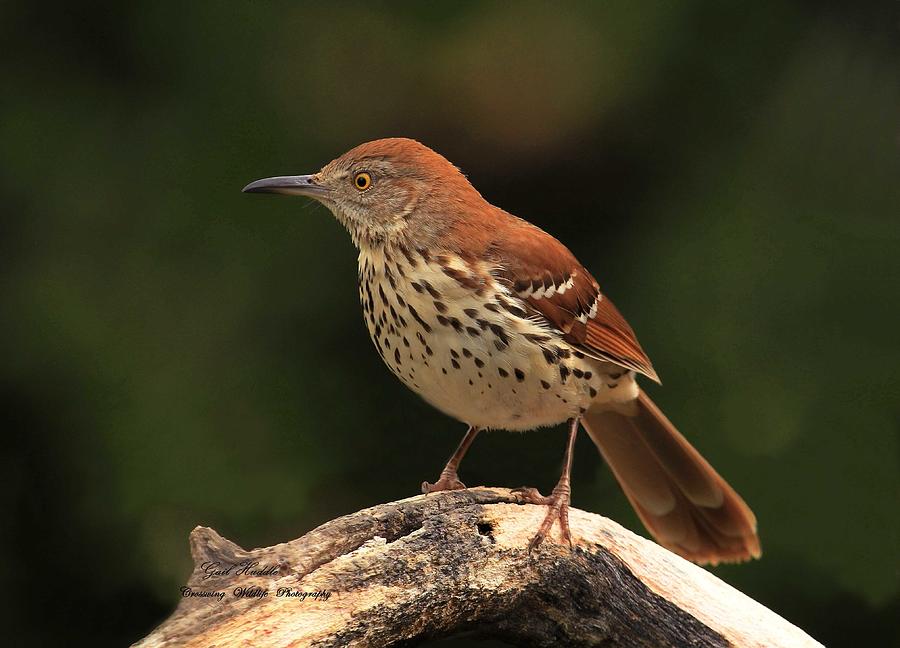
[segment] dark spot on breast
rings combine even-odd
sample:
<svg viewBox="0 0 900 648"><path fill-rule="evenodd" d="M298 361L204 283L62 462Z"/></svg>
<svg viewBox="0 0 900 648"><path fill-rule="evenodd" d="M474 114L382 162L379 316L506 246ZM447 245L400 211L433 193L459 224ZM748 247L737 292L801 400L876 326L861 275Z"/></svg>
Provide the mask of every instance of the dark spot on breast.
<svg viewBox="0 0 900 648"><path fill-rule="evenodd" d="M550 383L544 380L541 380L540 382L542 386L545 390L550 388Z"/></svg>
<svg viewBox="0 0 900 648"><path fill-rule="evenodd" d="M483 368L484 364L484 363L480 358L476 357L475 356L474 361L475 365L479 368Z"/></svg>
<svg viewBox="0 0 900 648"><path fill-rule="evenodd" d="M497 313L500 311L500 307L497 305L493 303L488 303L484 305L484 308L490 311Z"/></svg>
<svg viewBox="0 0 900 648"><path fill-rule="evenodd" d="M578 351L574 351L573 353L576 358L583 359L585 358L585 354Z"/></svg>
<svg viewBox="0 0 900 648"><path fill-rule="evenodd" d="M405 245L400 245L399 248L404 256L405 256L411 267L414 268L416 267L417 263L413 255L409 249Z"/></svg>
<svg viewBox="0 0 900 648"><path fill-rule="evenodd" d="M618 386L618 383L609 383L607 386L611 389L612 389Z"/></svg>
<svg viewBox="0 0 900 648"><path fill-rule="evenodd" d="M426 353L430 356L433 355L433 350L429 347L431 346L426 345L425 348Z"/></svg>
<svg viewBox="0 0 900 648"><path fill-rule="evenodd" d="M469 326L466 326L466 330L469 334L469 335L474 337L479 336L480 336L480 332L477 328Z"/></svg>
<svg viewBox="0 0 900 648"><path fill-rule="evenodd" d="M477 309L471 308L466 308L463 312L469 317L473 319L477 319L478 313Z"/></svg>
<svg viewBox="0 0 900 648"><path fill-rule="evenodd" d="M390 349L391 347L390 340L385 336L384 340L384 344L387 349Z"/></svg>
<svg viewBox="0 0 900 648"><path fill-rule="evenodd" d="M524 337L528 340L535 343L542 343L551 340L551 337L546 335L529 333L531 334L525 334Z"/></svg>
<svg viewBox="0 0 900 648"><path fill-rule="evenodd" d="M439 301L435 300L433 303L437 311L441 313L445 313L447 310L447 306L443 303Z"/></svg>
<svg viewBox="0 0 900 648"><path fill-rule="evenodd" d="M561 359L567 359L571 357L571 353L570 350L561 348L556 346L555 351L557 356Z"/></svg>
<svg viewBox="0 0 900 648"><path fill-rule="evenodd" d="M442 367L442 373L446 375L448 373L446 369Z"/></svg>
<svg viewBox="0 0 900 648"><path fill-rule="evenodd" d="M450 351L451 356L454 358L459 358L459 356L458 352L451 348Z"/></svg>
<svg viewBox="0 0 900 648"><path fill-rule="evenodd" d="M405 308L406 304L405 301L402 296L398 293L395 296L397 300L398 304L401 308Z"/></svg>
<svg viewBox="0 0 900 648"><path fill-rule="evenodd" d="M457 360L453 359L451 359L451 365L452 365L454 369L460 369L460 365Z"/></svg>
<svg viewBox="0 0 900 648"><path fill-rule="evenodd" d="M422 319L414 308L410 303L409 308L410 313L413 317L422 327L426 333L431 333L432 329L429 324Z"/></svg>
<svg viewBox="0 0 900 648"><path fill-rule="evenodd" d="M474 384L472 379L469 379L468 382L469 385L473 385Z"/></svg>
<svg viewBox="0 0 900 648"><path fill-rule="evenodd" d="M525 378L525 374L524 373L521 369L517 368L515 368L514 372L516 377L519 382L523 382Z"/></svg>
<svg viewBox="0 0 900 648"><path fill-rule="evenodd" d="M418 293L423 293L424 291L423 287L418 283L416 282L411 282L411 285L414 290Z"/></svg>
<svg viewBox="0 0 900 648"><path fill-rule="evenodd" d="M443 315L437 315L437 320L441 325L445 326L449 326L450 322L448 318Z"/></svg>
<svg viewBox="0 0 900 648"><path fill-rule="evenodd" d="M559 372L562 383L565 383L570 372L569 371L568 367L564 365L560 365Z"/></svg>
<svg viewBox="0 0 900 648"><path fill-rule="evenodd" d="M498 368L498 372L501 377L508 377L509 374L508 373L505 369L501 368Z"/></svg>
<svg viewBox="0 0 900 648"><path fill-rule="evenodd" d="M426 342L422 333L417 331L416 334L418 339L421 344L426 344Z"/></svg>
<svg viewBox="0 0 900 648"><path fill-rule="evenodd" d="M506 345L508 345L509 340L508 336L506 332L500 325L496 324L490 324L491 331Z"/></svg>
<svg viewBox="0 0 900 648"><path fill-rule="evenodd" d="M432 297L434 299L439 299L441 296L439 292L426 280L422 279L422 283L425 288Z"/></svg>
<svg viewBox="0 0 900 648"><path fill-rule="evenodd" d="M462 348L462 352L463 356L467 358L471 358L473 356L472 355L471 351L466 348Z"/></svg>
<svg viewBox="0 0 900 648"><path fill-rule="evenodd" d="M400 356L399 348L395 349L394 357L395 361L398 365L402 364Z"/></svg>
<svg viewBox="0 0 900 648"><path fill-rule="evenodd" d="M547 363L551 365L556 363L558 361L555 355L548 349L542 347L542 352L545 359Z"/></svg>
<svg viewBox="0 0 900 648"><path fill-rule="evenodd" d="M581 378L584 376L584 372L581 369L577 368L573 368L572 371L573 375L577 378Z"/></svg>
<svg viewBox="0 0 900 648"><path fill-rule="evenodd" d="M585 371L584 373L584 377L586 380L590 380L592 377L592 372L590 371Z"/></svg>
<svg viewBox="0 0 900 648"><path fill-rule="evenodd" d="M596 397L598 392L597 391L594 387L591 386L589 389L589 393L591 398L592 398Z"/></svg>
<svg viewBox="0 0 900 648"><path fill-rule="evenodd" d="M501 305L512 315L523 319L527 317L527 313L522 309L504 300Z"/></svg>
<svg viewBox="0 0 900 648"><path fill-rule="evenodd" d="M403 342L406 347L409 347L410 345L410 344L407 338L404 336L402 339Z"/></svg>
<svg viewBox="0 0 900 648"><path fill-rule="evenodd" d="M478 319L477 322L481 329L482 330L486 330L489 328L490 324L487 320L482 319Z"/></svg>

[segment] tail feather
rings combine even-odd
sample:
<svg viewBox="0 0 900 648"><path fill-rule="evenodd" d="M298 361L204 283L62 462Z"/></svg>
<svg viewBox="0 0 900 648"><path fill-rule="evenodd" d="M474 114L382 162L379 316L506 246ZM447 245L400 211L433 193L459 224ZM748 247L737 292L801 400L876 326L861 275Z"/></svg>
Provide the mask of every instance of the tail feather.
<svg viewBox="0 0 900 648"><path fill-rule="evenodd" d="M660 544L692 561L702 563L736 562L760 557L761 553L754 514L741 498L675 428L642 390L636 402L636 412L632 415L609 411L590 410L583 417L584 426L613 472L639 517Z"/></svg>

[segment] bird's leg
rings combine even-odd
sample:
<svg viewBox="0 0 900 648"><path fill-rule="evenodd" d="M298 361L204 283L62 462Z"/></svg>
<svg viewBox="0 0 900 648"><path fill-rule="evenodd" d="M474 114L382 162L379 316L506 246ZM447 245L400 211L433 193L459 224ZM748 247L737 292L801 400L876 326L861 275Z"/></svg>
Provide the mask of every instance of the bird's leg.
<svg viewBox="0 0 900 648"><path fill-rule="evenodd" d="M514 489L522 502L549 506L549 509L538 531L529 544L529 551L539 546L548 534L554 523L558 518L562 540L573 546L569 526L568 513L571 491L570 478L574 445L580 423L580 418L574 418L569 421L570 426L562 473L558 483L554 488L550 496L543 496L534 488L526 488Z"/></svg>
<svg viewBox="0 0 900 648"><path fill-rule="evenodd" d="M470 426L466 434L442 471L437 482L433 484L426 481L422 483L421 489L424 494L441 491L465 489L467 487L459 480L457 472L461 461L480 430L477 426Z"/></svg>

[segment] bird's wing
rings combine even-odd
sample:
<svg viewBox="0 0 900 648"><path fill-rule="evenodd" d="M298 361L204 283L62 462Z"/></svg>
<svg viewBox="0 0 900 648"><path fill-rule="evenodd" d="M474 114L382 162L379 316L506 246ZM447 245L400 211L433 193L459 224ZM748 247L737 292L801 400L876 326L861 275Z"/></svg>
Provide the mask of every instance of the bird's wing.
<svg viewBox="0 0 900 648"><path fill-rule="evenodd" d="M598 283L563 244L542 230L524 221L516 219L515 225L504 229L492 243L490 252L497 264L496 274L527 306L545 319L548 324L562 333L566 341L590 355L639 372L659 383L658 377L648 357L641 347L632 329L614 305L600 290Z"/></svg>

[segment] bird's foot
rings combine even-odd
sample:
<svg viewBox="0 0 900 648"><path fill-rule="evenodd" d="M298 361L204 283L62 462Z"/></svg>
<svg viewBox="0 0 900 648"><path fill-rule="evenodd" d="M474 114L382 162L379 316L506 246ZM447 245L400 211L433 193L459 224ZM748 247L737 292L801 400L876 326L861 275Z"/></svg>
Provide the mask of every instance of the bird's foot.
<svg viewBox="0 0 900 648"><path fill-rule="evenodd" d="M536 488L528 487L517 488L512 491L521 503L526 503L549 506L549 508L538 531L529 544L528 551L530 552L539 546L548 535L554 523L558 518L559 522L561 539L571 547L573 544L569 527L568 512L571 496L569 483L561 481L553 490L550 496L543 496Z"/></svg>
<svg viewBox="0 0 900 648"><path fill-rule="evenodd" d="M450 471L444 470L441 474L437 482L433 484L424 480L421 486L422 493L427 494L435 492L459 490L467 488L459 479L456 471Z"/></svg>

